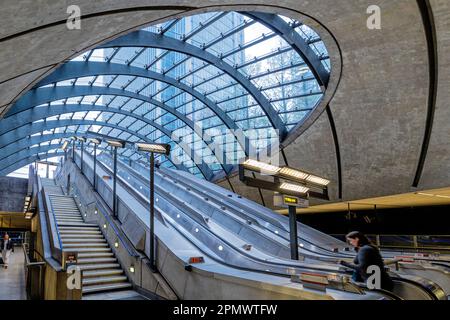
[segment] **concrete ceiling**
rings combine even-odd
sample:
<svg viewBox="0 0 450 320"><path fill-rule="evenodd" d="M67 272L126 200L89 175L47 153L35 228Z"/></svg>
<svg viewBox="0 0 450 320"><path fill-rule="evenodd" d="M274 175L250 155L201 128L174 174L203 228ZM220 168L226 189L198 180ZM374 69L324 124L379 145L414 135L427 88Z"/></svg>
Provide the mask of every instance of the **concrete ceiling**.
<svg viewBox="0 0 450 320"><path fill-rule="evenodd" d="M450 186L450 147L448 143L450 112L448 107L450 80L450 5L448 0L429 0L417 2L413 0L349 0L337 2L333 0L280 0L274 6L273 1L257 0L252 6L246 5L248 1L224 0L220 2L209 0L155 0L149 6L148 1L140 0L121 1L117 0L78 1L82 15L82 29L69 31L66 27L67 8L71 1L27 0L23 1L6 0L2 2L0 37L0 113L4 115L11 103L59 64L101 43L147 24L180 15L206 11L231 10L256 10L280 13L301 20L316 29L326 44L331 56L333 85L324 101L329 103L325 112L316 115L301 128L285 150L288 165L305 169L330 178L331 201L337 202L445 187ZM265 192L259 193L242 185L236 176L220 184L259 202L271 205L271 193ZM368 16L366 10L371 5L381 6L381 30L369 30L366 25ZM21 12L21 19L17 19L16 12Z"/></svg>

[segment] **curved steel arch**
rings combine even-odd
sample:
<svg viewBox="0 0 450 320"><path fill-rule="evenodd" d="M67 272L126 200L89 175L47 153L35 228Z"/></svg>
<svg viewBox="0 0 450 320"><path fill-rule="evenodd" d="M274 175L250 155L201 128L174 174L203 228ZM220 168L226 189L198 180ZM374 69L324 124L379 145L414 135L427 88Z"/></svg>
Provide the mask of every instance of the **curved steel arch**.
<svg viewBox="0 0 450 320"><path fill-rule="evenodd" d="M72 61L64 64L51 74L37 84L35 88L57 82L75 78L102 75L118 75L137 76L143 78L156 80L178 88L194 97L205 105L215 113L229 129L235 130L239 128L235 122L220 108L211 100L197 90L173 78L163 74L142 68L119 64L117 63L95 62L82 62Z"/></svg>
<svg viewBox="0 0 450 320"><path fill-rule="evenodd" d="M280 141L283 141L287 134L287 129L280 117L267 98L241 73L218 57L202 49L183 41L146 31L134 31L134 32L99 46L97 49L105 48L128 47L147 47L156 48L179 52L199 59L205 61L223 71L237 81L257 102L261 107L272 125L279 133Z"/></svg>
<svg viewBox="0 0 450 320"><path fill-rule="evenodd" d="M1 135L0 136L0 145L5 146L23 138L30 135L48 130L59 127L62 127L74 125L95 125L113 128L128 132L149 143L153 142L148 138L136 132L132 131L127 128L122 127L105 122L94 121L90 120L74 119L70 120L53 120L49 121L26 124L22 126ZM203 161L200 165L194 162L197 166L207 179L211 178L212 174L213 174L210 168Z"/></svg>
<svg viewBox="0 0 450 320"><path fill-rule="evenodd" d="M0 155L1 153L0 161L11 156L16 156L17 152L30 147L37 144L54 140L66 139L77 135L76 133L70 132L66 132L64 133L46 134L32 137L28 136L27 137L17 141L2 148L0 148ZM189 172L189 171L184 165L180 164L176 164L169 158L166 159L173 164L176 168L184 171ZM92 138L97 138L99 137L95 134L87 132L82 134L83 137Z"/></svg>
<svg viewBox="0 0 450 320"><path fill-rule="evenodd" d="M10 110L5 120L10 118L18 113L39 105L66 98L90 95L104 95L123 96L147 102L167 111L183 122L193 130L193 132L199 136L199 138L203 140L203 132L201 128L195 125L193 121L189 119L184 115L170 107L149 97L120 89L109 88L105 87L77 86L72 86L68 87L62 86L61 87L49 88L40 88L34 89L26 93L22 98L18 100ZM215 152L210 143L209 144L205 142L206 146L210 149L214 156ZM108 111L111 112L117 112L118 109ZM187 151L189 155L192 151Z"/></svg>
<svg viewBox="0 0 450 320"><path fill-rule="evenodd" d="M62 132L60 133L48 134L30 137L32 136L29 136L26 137L9 144L1 148L0 149L0 155L6 155L0 158L2 160L7 157L8 157L19 150L21 150L37 144L53 140L66 139L77 135L76 133L70 132ZM91 138L95 138L98 136L87 132L82 134L85 137ZM184 166L180 166L180 169L188 171Z"/></svg>
<svg viewBox="0 0 450 320"><path fill-rule="evenodd" d="M66 113L95 111L106 112L111 112L123 115L142 121L158 130L171 139L172 139L174 132L144 117L141 117L131 112L119 109L111 108L104 106L88 104L66 104L64 105L51 105L47 107L37 108L30 108L26 110L8 117L8 121L4 124L0 130L0 135L8 132L27 123L31 123L43 118L50 117ZM193 149L184 144L184 143L173 142L179 145L193 160L195 158ZM212 154L215 155L214 143L211 139L210 141L203 141L207 147L211 150ZM216 156L218 162L226 174L231 168L231 166L222 164ZM223 153L222 147L216 146L219 147L219 152Z"/></svg>
<svg viewBox="0 0 450 320"><path fill-rule="evenodd" d="M302 58L308 66L311 71L322 88L327 89L330 77L330 73L324 67L320 59L314 51L309 45L306 40L301 37L287 22L277 15L275 14L259 12L238 12L241 14L247 16L270 29L276 33L286 41Z"/></svg>
<svg viewBox="0 0 450 320"><path fill-rule="evenodd" d="M73 97L92 95L106 95L127 97L146 102L162 109L170 113L195 130L195 123L179 112L161 102L146 96L125 90L105 87L93 86L59 86L61 87L45 88L38 88L31 90L16 102L5 117L5 119L15 114L36 106L58 100Z"/></svg>
<svg viewBox="0 0 450 320"><path fill-rule="evenodd" d="M7 146L0 148L0 154L5 154L7 155L1 158L0 159L1 160L15 154L18 151L28 148L33 145L53 140L68 138L72 137L77 135L77 133L71 132L66 132L64 133L46 134L32 137L28 136L7 145ZM189 172L189 170L182 164L176 164L169 158L166 159L173 164L177 169ZM99 136L87 132L82 134L82 136L95 138ZM133 134L132 131L128 131L128 133ZM127 132L126 130L121 132Z"/></svg>
<svg viewBox="0 0 450 320"><path fill-rule="evenodd" d="M40 154L36 154L32 156L16 162L8 167L4 168L0 171L0 176L4 176L33 162L37 160L43 160L49 158L60 156L64 156L64 152L57 152L59 151L52 153L44 153L44 155Z"/></svg>
<svg viewBox="0 0 450 320"><path fill-rule="evenodd" d="M26 148L21 150L15 154L10 156L9 159L5 158L0 161L0 172L6 168L10 167L15 163L24 159L27 159L34 155L43 153L47 153L52 150L58 149L62 147L64 143L50 144L49 145L30 148ZM97 150L108 151L108 149L99 147ZM13 158L10 157L14 156Z"/></svg>
<svg viewBox="0 0 450 320"><path fill-rule="evenodd" d="M1 171L17 162L21 160L21 159L28 158L33 155L50 151L62 147L63 143L58 143L60 144L50 144L46 146L42 146L22 149L14 154L0 160L0 171Z"/></svg>

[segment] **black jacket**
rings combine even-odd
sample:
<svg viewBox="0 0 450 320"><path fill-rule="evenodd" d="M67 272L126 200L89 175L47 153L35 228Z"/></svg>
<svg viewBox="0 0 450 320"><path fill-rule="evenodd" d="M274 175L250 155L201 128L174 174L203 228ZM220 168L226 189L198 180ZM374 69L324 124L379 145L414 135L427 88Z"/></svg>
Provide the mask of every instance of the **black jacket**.
<svg viewBox="0 0 450 320"><path fill-rule="evenodd" d="M13 243L12 240L9 240L6 246L7 248L7 250L11 250L14 251ZM0 252L3 251L4 245L4 241L6 240L2 239L0 241Z"/></svg>
<svg viewBox="0 0 450 320"><path fill-rule="evenodd" d="M351 268L355 270L357 276L356 281L362 282L366 282L370 275L367 272L367 268L372 265L375 265L379 267L381 272L381 288L387 290L392 290L393 286L392 280L386 272L383 260L377 248L371 245L364 245L363 247L359 248L358 253L354 260L354 264L343 261L341 265Z"/></svg>

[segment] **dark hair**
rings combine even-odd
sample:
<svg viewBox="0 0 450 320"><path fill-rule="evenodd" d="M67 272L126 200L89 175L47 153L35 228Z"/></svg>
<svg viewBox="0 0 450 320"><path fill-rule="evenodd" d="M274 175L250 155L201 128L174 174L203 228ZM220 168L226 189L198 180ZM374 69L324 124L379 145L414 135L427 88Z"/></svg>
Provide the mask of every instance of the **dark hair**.
<svg viewBox="0 0 450 320"><path fill-rule="evenodd" d="M362 246L371 244L370 240L362 233L358 231L354 231L349 233L346 235L346 238L354 239L358 238L359 239L358 244L358 246Z"/></svg>

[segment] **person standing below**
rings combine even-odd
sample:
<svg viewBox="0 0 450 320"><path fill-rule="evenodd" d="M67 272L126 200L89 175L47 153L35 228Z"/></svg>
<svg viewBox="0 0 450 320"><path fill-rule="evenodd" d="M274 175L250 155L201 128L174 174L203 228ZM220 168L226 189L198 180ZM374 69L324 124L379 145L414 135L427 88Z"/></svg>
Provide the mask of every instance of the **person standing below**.
<svg viewBox="0 0 450 320"><path fill-rule="evenodd" d="M3 239L0 242L0 248L2 252L2 257L4 265L3 267L6 269L8 268L8 262L11 252L14 252L14 249L12 241L10 239L8 234L5 234Z"/></svg>
<svg viewBox="0 0 450 320"><path fill-rule="evenodd" d="M353 231L346 235L347 241L354 247L357 254L352 264L344 261L340 261L340 264L354 270L352 279L356 282L366 282L370 276L367 272L368 266L378 266L381 273L381 288L388 291L392 291L394 285L392 280L386 271L384 263L378 248L371 244L367 237L359 231Z"/></svg>

